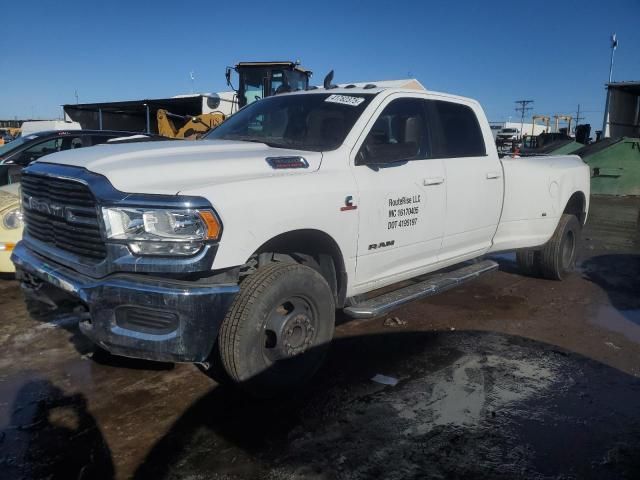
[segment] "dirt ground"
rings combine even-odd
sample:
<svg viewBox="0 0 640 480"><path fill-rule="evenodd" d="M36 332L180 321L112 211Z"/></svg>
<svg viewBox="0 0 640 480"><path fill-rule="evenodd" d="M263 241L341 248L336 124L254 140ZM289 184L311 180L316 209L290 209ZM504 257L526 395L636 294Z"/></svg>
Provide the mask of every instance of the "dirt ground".
<svg viewBox="0 0 640 480"><path fill-rule="evenodd" d="M9 279L0 280L0 478L95 479L221 479L254 478L288 479L443 478L640 478L640 232L637 225L640 199L595 198L577 273L562 283L518 276L513 255L499 255L500 271L439 296L414 303L385 318L355 321L341 318L328 361L308 387L287 398L269 401L252 399L227 386L219 386L194 366L161 364L114 357L96 350L76 329L77 319L68 314L37 322L26 314L17 282ZM392 377L399 381L394 387L371 381L376 373Z"/></svg>

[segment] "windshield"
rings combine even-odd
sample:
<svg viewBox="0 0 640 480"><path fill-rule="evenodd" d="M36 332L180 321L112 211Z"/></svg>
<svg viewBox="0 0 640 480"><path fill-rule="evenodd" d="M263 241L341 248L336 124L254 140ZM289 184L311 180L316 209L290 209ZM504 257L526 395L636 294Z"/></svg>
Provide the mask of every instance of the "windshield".
<svg viewBox="0 0 640 480"><path fill-rule="evenodd" d="M0 147L0 156L3 156L8 153L26 143L30 141L35 137L31 135L26 136L28 137L19 137L12 141Z"/></svg>
<svg viewBox="0 0 640 480"><path fill-rule="evenodd" d="M243 77L241 80L244 84L244 93L246 104L252 103L262 98L263 96L263 80L264 72L261 70L250 71L244 72Z"/></svg>
<svg viewBox="0 0 640 480"><path fill-rule="evenodd" d="M293 148L302 150L323 151L333 150L340 146L356 121L373 98L373 94L319 94L314 93L271 97L252 104L241 110L203 138L210 140L236 140L265 143L270 146L280 148Z"/></svg>

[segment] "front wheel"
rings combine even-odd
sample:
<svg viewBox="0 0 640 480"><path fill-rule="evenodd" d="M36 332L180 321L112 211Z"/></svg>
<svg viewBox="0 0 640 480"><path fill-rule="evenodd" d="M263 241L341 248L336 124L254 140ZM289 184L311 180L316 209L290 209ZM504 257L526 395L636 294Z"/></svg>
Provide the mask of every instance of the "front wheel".
<svg viewBox="0 0 640 480"><path fill-rule="evenodd" d="M261 268L242 283L240 290L222 324L218 341L221 361L229 377L243 388L261 396L269 396L303 383L313 375L322 363L333 335L335 319L335 307L331 289L322 275L312 268L298 264L276 262Z"/></svg>

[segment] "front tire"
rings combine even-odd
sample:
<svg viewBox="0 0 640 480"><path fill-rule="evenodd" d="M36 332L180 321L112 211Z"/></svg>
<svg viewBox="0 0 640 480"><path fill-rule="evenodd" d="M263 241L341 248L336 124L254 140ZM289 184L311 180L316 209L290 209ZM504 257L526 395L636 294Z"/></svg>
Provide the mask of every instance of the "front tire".
<svg viewBox="0 0 640 480"><path fill-rule="evenodd" d="M229 377L243 388L259 396L270 396L292 388L308 380L322 364L334 332L335 316L335 306L332 291L323 276L314 269L300 264L275 262L259 269L241 283L240 291L222 323L218 343L222 364Z"/></svg>

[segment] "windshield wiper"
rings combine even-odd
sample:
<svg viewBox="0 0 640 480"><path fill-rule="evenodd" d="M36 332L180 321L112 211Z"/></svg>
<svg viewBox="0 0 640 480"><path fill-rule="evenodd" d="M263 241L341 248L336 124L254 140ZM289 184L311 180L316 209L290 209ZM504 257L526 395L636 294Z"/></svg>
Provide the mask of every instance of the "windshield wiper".
<svg viewBox="0 0 640 480"><path fill-rule="evenodd" d="M250 142L255 143L261 143L273 148L290 148L286 143L282 143L282 139L276 139L280 142L271 141L266 138L262 138L251 136L231 135L229 136L222 137L218 139L225 140L233 140Z"/></svg>
<svg viewBox="0 0 640 480"><path fill-rule="evenodd" d="M228 140L244 141L254 143L261 143L274 148L285 148L279 143L272 142L266 139L250 136L226 136L219 139Z"/></svg>
<svg viewBox="0 0 640 480"><path fill-rule="evenodd" d="M309 151L321 151L326 148L326 145L318 144L307 143L300 141L293 140L284 138L274 138L274 142L269 145L275 148L282 148L295 149Z"/></svg>
<svg viewBox="0 0 640 480"><path fill-rule="evenodd" d="M230 140L243 141L255 143L262 143L272 148L293 149L312 151L322 151L325 146L320 144L306 144L283 138L269 137L262 138L253 136L235 135L229 135L218 138L221 140Z"/></svg>
<svg viewBox="0 0 640 480"><path fill-rule="evenodd" d="M261 139L252 136L230 135L231 136L227 136L219 138L221 140L230 140L243 141L255 143L267 143Z"/></svg>

